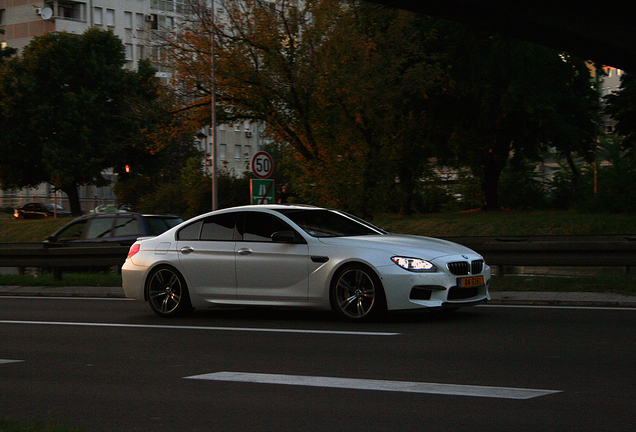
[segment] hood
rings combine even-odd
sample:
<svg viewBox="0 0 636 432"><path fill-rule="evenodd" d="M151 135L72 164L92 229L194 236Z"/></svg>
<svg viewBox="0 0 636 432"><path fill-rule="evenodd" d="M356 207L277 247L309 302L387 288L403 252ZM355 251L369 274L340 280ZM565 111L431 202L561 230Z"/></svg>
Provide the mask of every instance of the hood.
<svg viewBox="0 0 636 432"><path fill-rule="evenodd" d="M387 235L374 235L350 237L333 237L319 238L320 242L326 245L333 246L376 249L384 251L390 254L401 255L406 255L426 259L433 259L442 256L466 254L478 255L476 252L462 245L445 240L427 237L408 235L400 235L391 234Z"/></svg>

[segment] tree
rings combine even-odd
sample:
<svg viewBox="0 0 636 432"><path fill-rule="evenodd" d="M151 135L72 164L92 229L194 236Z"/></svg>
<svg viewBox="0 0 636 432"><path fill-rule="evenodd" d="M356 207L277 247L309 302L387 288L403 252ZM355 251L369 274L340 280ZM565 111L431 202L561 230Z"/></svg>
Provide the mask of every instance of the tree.
<svg viewBox="0 0 636 432"><path fill-rule="evenodd" d="M459 164L471 167L481 181L485 201L482 207L487 210L499 209L498 185L501 174L512 156L516 154L535 161L547 147L555 147L567 159L574 171L573 155L589 155L593 147L595 131L594 114L598 106L595 92L591 85L590 73L583 60L553 50L499 35L475 32L465 28L447 32L453 48L453 83L451 100L455 108L449 119L451 153Z"/></svg>
<svg viewBox="0 0 636 432"><path fill-rule="evenodd" d="M221 2L224 13L215 27L217 96L220 105L218 117L224 121L240 119L259 119L267 124L270 135L286 146L284 154L302 169L293 172L294 190L305 198L368 215L383 207L396 178L396 164L408 160L408 169L402 169L398 175L405 191L405 209L414 191L413 184L424 167L423 161L430 152L420 151L426 142L423 124L426 113L425 97L440 75L439 68L424 48L431 37L425 26L426 19L415 14L363 3L334 0L314 0L305 2L225 1ZM197 117L204 122L209 116L210 81L209 62L210 21L205 9L171 41L169 55L183 94L190 97L190 106L201 110Z"/></svg>
<svg viewBox="0 0 636 432"><path fill-rule="evenodd" d="M35 38L24 50L21 56L5 61L0 68L0 113L3 123L0 132L0 150L3 156L0 166L0 182L4 188L35 186L42 182L48 182L67 194L73 215L81 214L78 187L82 185L106 185L102 173L106 168L119 167L121 171L126 162L123 158L147 124L134 115L133 102L141 100L148 102L156 97L157 88L152 71L146 68L140 72L129 71L123 68L126 62L122 43L113 33L93 28L80 35L50 33Z"/></svg>

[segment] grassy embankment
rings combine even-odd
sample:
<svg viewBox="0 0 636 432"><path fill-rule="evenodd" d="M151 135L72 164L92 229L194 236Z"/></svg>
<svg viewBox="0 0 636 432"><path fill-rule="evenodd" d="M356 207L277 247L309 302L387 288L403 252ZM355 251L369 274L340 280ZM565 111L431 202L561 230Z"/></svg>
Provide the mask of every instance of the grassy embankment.
<svg viewBox="0 0 636 432"><path fill-rule="evenodd" d="M513 236L536 235L604 235L615 234L636 235L636 215L616 215L584 214L566 211L503 211L490 213L477 211L426 215L416 215L405 217L390 214L380 215L372 222L392 232L442 237L457 236ZM492 289L503 291L566 291L611 292L636 295L636 271L626 275L624 269L605 268L588 275L567 276L523 275L493 278ZM70 219L28 221L19 221L4 217L0 222L0 243L20 243L39 242ZM46 275L38 277L37 285L88 285L119 286L121 280L118 275L81 275L65 274L60 282ZM33 280L23 276L0 275L0 285L34 284Z"/></svg>

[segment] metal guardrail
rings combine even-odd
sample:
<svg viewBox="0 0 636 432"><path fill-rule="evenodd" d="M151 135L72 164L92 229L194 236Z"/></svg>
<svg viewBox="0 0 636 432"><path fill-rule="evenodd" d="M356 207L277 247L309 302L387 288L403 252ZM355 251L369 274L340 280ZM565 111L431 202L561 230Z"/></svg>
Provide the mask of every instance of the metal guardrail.
<svg viewBox="0 0 636 432"><path fill-rule="evenodd" d="M539 236L517 237L445 237L443 238L466 246L481 254L490 266L604 267L609 266L629 267L636 266L636 235L614 235L612 236ZM53 268L57 277L61 275L62 269L73 267L99 267L122 266L130 246L93 244L80 246L47 247L39 243L23 243L21 244L0 244L0 267L34 267Z"/></svg>
<svg viewBox="0 0 636 432"><path fill-rule="evenodd" d="M0 267L13 267L24 268L28 267L47 268L53 268L55 278L61 278L62 270L70 268L90 268L122 266L125 260L130 247L119 245L94 245L53 247L45 246L41 243L22 243L18 244L0 244Z"/></svg>
<svg viewBox="0 0 636 432"><path fill-rule="evenodd" d="M603 267L607 266L624 267L636 266L636 235L607 235L603 236L538 236L516 237L446 237L446 239L466 246L481 254L490 266L535 266L558 267Z"/></svg>

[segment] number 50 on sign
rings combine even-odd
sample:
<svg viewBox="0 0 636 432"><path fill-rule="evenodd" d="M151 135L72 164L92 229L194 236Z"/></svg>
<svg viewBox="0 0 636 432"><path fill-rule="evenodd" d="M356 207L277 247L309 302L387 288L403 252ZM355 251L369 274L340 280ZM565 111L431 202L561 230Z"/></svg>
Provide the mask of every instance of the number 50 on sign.
<svg viewBox="0 0 636 432"><path fill-rule="evenodd" d="M264 179L268 178L272 174L273 168L273 160L271 156L266 152L261 151L256 153L252 159L251 164L252 171L257 178Z"/></svg>

